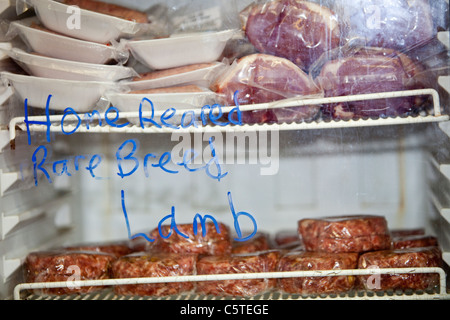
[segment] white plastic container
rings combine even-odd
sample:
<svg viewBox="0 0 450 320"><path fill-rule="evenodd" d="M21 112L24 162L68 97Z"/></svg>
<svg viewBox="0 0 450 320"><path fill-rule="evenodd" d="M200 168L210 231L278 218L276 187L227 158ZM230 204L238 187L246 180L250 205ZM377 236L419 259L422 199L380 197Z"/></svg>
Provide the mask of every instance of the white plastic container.
<svg viewBox="0 0 450 320"><path fill-rule="evenodd" d="M154 79L130 81L123 81L124 85L130 88L132 91L167 87L183 85L195 85L202 87L209 88L212 81L220 70L226 66L224 63L219 62L215 62L209 66L190 71L185 72L171 75Z"/></svg>
<svg viewBox="0 0 450 320"><path fill-rule="evenodd" d="M166 69L186 65L200 63L211 62L219 59L228 41L238 31L232 29L216 32L206 32L185 34L173 35L167 38L143 40L123 40L133 56L139 61L148 67L155 70Z"/></svg>
<svg viewBox="0 0 450 320"><path fill-rule="evenodd" d="M15 94L24 102L26 98L28 107L46 108L47 102L51 94L49 109L62 111L69 107L78 112L88 112L94 110L97 104L105 92L117 88L117 83L109 82L85 81L74 81L36 77L27 75L20 75L6 72L2 72L1 77L5 85L12 85Z"/></svg>
<svg viewBox="0 0 450 320"><path fill-rule="evenodd" d="M49 57L81 62L97 64L104 64L112 60L116 60L124 62L128 59L129 52L120 50L112 46L78 39L66 36L49 31L50 32L31 27L31 23L39 21L35 17L11 22L12 33L16 31L29 48L33 51Z"/></svg>
<svg viewBox="0 0 450 320"><path fill-rule="evenodd" d="M53 58L28 53L18 48L13 48L9 53L10 57L16 61L20 66L30 74L34 76L57 79L87 81L117 81L123 79L130 78L138 74L131 68L117 65L111 65L93 64Z"/></svg>
<svg viewBox="0 0 450 320"><path fill-rule="evenodd" d="M103 14L83 9L80 9L80 23L74 26L70 25L70 17L75 13L71 11L70 6L51 0L29 0L34 8L39 19L43 25L52 30L69 36L84 40L105 44L123 37L131 37L141 32L150 27L150 24L141 24L116 17Z"/></svg>

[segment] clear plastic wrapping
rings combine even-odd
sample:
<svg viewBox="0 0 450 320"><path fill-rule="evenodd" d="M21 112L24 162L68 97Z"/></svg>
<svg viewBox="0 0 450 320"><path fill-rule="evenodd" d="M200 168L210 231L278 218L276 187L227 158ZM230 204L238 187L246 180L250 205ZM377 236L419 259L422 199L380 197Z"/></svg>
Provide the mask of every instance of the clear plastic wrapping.
<svg viewBox="0 0 450 320"><path fill-rule="evenodd" d="M429 235L411 235L407 236L398 236L392 237L392 249L402 249L418 247L427 247L438 246L438 241L437 237Z"/></svg>
<svg viewBox="0 0 450 320"><path fill-rule="evenodd" d="M131 241L127 240L122 241L100 242L88 243L84 243L76 244L64 247L65 250L72 251L83 251L100 252L110 254L118 258L132 253L136 251L135 245Z"/></svg>
<svg viewBox="0 0 450 320"><path fill-rule="evenodd" d="M402 53L390 49L370 47L347 47L334 50L326 59L321 59L316 61L311 71L318 86L323 90L325 97L344 96L373 93L378 93L428 88L431 82L421 65ZM387 117L419 114L424 100L420 97L404 97L400 98L387 98L322 105L322 116L337 119L352 119L372 117Z"/></svg>
<svg viewBox="0 0 450 320"><path fill-rule="evenodd" d="M431 4L435 7L439 6L444 12L448 9L436 0L431 1L425 0L335 0L332 5L342 22L343 28L346 32L342 35L351 42L356 40L364 45L396 49L396 50L407 51L415 47L424 45L433 37L436 35L438 28L443 26L441 20L434 23Z"/></svg>
<svg viewBox="0 0 450 320"><path fill-rule="evenodd" d="M382 216L364 215L355 215L351 216L345 216L329 217L313 219L303 219L298 222L298 231L302 238L306 251L313 251L333 253L352 252L360 252L389 249L391 246L391 237L388 228L386 219Z"/></svg>
<svg viewBox="0 0 450 320"><path fill-rule="evenodd" d="M10 57L28 73L28 74L39 77L65 80L88 81L116 81L131 78L137 76L137 73L131 68L119 65L109 65L86 63L48 57L39 54L27 52L18 48L12 48L8 53Z"/></svg>
<svg viewBox="0 0 450 320"><path fill-rule="evenodd" d="M151 246L151 250L163 252L176 253L191 253L207 255L219 255L230 254L232 249L232 241L230 231L228 226L222 223L218 223L216 228L215 223L211 222L204 223L205 228L198 222L194 231L194 224L180 224L176 226L177 230L173 230L171 226L167 225L162 225L160 229L156 228L150 232L150 236L154 241Z"/></svg>
<svg viewBox="0 0 450 320"><path fill-rule="evenodd" d="M288 59L303 69L308 70L310 65L324 53L338 46L341 40L341 32L337 17L328 7L317 3L305 1L293 0L276 0L253 4L245 10L245 32L247 37L259 52L279 56Z"/></svg>
<svg viewBox="0 0 450 320"><path fill-rule="evenodd" d="M276 271L276 267L280 256L280 252L275 250L269 250L252 253L248 253L216 256L207 256L199 258L197 265L197 275L219 274L273 272ZM197 282L196 292L207 295L224 296L242 296L246 297L264 293L276 288L276 279L247 279L245 280L202 281Z"/></svg>
<svg viewBox="0 0 450 320"><path fill-rule="evenodd" d="M117 258L113 255L99 252L85 251L75 251L62 249L60 250L33 252L28 255L24 264L25 276L27 282L43 282L66 281L68 285L57 288L39 289L34 290L39 294L68 294L92 292L104 288L97 286L83 286L77 287L74 281L81 280L100 280L109 278L109 274L111 263Z"/></svg>
<svg viewBox="0 0 450 320"><path fill-rule="evenodd" d="M197 257L195 254L172 253L135 253L121 257L112 264L111 273L114 278L158 277L194 275ZM115 294L128 295L166 296L169 295L179 294L191 291L195 288L194 282L177 282L163 283L134 284L130 285L119 285L114 287Z"/></svg>
<svg viewBox="0 0 450 320"><path fill-rule="evenodd" d="M123 37L131 37L143 34L159 34L160 30L152 31L152 26L146 18L146 14L127 8L90 0L71 1L66 3L50 0L17 0L17 8L18 13L28 9L33 8L37 16L44 26L49 29L68 36L83 40L106 44Z"/></svg>
<svg viewBox="0 0 450 320"><path fill-rule="evenodd" d="M253 54L244 57L235 62L221 73L213 84L212 89L219 94L223 105L246 105L271 102L275 104L280 100L297 97L298 98L318 97L322 95L321 91L316 85L311 77L290 61L284 58L266 54ZM313 119L319 112L319 106L301 106L289 108L277 108L261 110L246 111L242 113L243 123L301 122Z"/></svg>
<svg viewBox="0 0 450 320"><path fill-rule="evenodd" d="M328 270L351 269L357 269L358 253L334 253L312 252L293 251L281 256L277 271L305 271ZM284 278L278 280L279 289L287 293L308 294L323 294L347 292L353 289L356 282L356 276L344 275L342 276L310 277Z"/></svg>
<svg viewBox="0 0 450 320"><path fill-rule="evenodd" d="M265 251L270 249L270 242L269 235L266 233L258 231L251 239L242 242L240 241L232 241L232 253L235 254L249 253L261 251Z"/></svg>
<svg viewBox="0 0 450 320"><path fill-rule="evenodd" d="M393 250L378 251L365 253L360 256L358 263L358 268L362 269L371 268L403 268L426 267L442 267L442 253L438 247L422 247L420 248L412 248ZM424 273L410 274L406 273L404 274L379 274L377 278L364 275L358 276L359 283L363 288L376 291L381 290L404 290L408 289L417 290L422 290L431 289L439 285L439 275L435 273Z"/></svg>

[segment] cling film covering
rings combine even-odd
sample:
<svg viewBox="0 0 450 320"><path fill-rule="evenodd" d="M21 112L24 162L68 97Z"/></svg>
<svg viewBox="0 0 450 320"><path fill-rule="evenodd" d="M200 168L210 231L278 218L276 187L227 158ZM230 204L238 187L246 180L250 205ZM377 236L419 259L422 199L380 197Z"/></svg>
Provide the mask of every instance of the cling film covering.
<svg viewBox="0 0 450 320"><path fill-rule="evenodd" d="M340 120L431 115L433 111L431 100L427 97L384 98L331 104L295 106L295 101L313 98L344 97L351 95L432 88L436 89L437 75L448 75L449 67L445 48L437 39L437 32L448 29L448 4L443 0L308 0L258 0L241 3L234 1L173 1L148 4L148 8L134 8L90 0L41 1L33 0L17 0L17 10L20 14L32 8L36 11L35 23L47 29L61 36L61 40L42 47L43 41L31 41L43 37L25 37L31 30L23 31L25 21L16 21L10 25L10 37L20 35L30 50L46 56L54 54L56 58L84 62L107 64L116 63L134 69L140 76L155 72L175 71L174 79L148 80L131 84L140 90L201 82L217 94L215 102L228 106L250 106L265 103L267 107L242 113L242 124L295 123L328 120ZM70 28L61 22L70 18L66 10L75 5L81 8L81 28ZM188 66L221 62L223 66L207 76L187 71ZM116 84L115 92L124 91L133 80L131 76ZM103 101L109 101L111 96L104 93ZM89 111L101 108L94 104ZM118 111L130 111L120 106Z"/></svg>
<svg viewBox="0 0 450 320"><path fill-rule="evenodd" d="M114 278L158 277L195 275L195 270L197 257L195 254L167 253L134 253L120 258L112 264L111 273ZM123 285L114 286L114 290L117 294L126 295L132 295L163 296L179 294L192 291L194 288L194 282L173 282L169 283L158 283Z"/></svg>
<svg viewBox="0 0 450 320"><path fill-rule="evenodd" d="M247 253L217 256L209 256L201 257L197 263L197 274L201 275L216 274L248 273L271 272L276 271L276 267L280 256L280 251L273 250L251 253ZM224 296L242 296L247 297L265 293L275 288L277 279L249 279L247 280L202 281L197 282L196 292L207 295Z"/></svg>
<svg viewBox="0 0 450 320"><path fill-rule="evenodd" d="M232 249L232 242L230 230L228 226L222 223L208 222L204 224L181 224L177 225L174 231L170 225L162 225L161 228L156 228L150 232L150 236L154 241L151 246L154 251L174 253L191 253L207 255L219 255L230 254Z"/></svg>
<svg viewBox="0 0 450 320"><path fill-rule="evenodd" d="M72 280L138 278L160 278L156 283L119 284L107 289L119 295L153 296L157 297L184 294L193 294L217 296L251 297L271 292L308 295L345 293L363 290L434 290L439 284L439 275L430 273L419 274L403 273L396 274L342 275L328 271L360 269L391 268L442 267L442 255L436 238L425 234L408 236L408 248L398 249L391 245L391 239L383 216L354 215L317 219L300 220L307 232L298 231L297 241L290 240L289 244L303 240L301 245L284 246L280 243L275 244L272 237L279 238L281 233L271 234L259 231L252 238L238 244L231 239L228 227L220 222L220 235L216 230L213 223L207 224L205 236L200 228L194 232L191 224L183 224L169 231L169 225L162 225L160 236L155 230L147 234L156 241L150 242L139 237L132 240L74 244L48 251L29 253L24 266L26 282L64 281L68 284L59 288L37 290L35 294L80 294L106 288L104 286L71 288ZM232 274L305 271L316 271L327 270L327 275L223 280L195 280L165 283L163 277L176 276ZM317 244L334 242L339 250L323 250L319 246L311 247L310 242ZM378 239L385 239L385 248L375 247ZM358 250L343 251L343 243ZM404 236L392 238L392 243L403 240ZM411 230L401 230L403 235Z"/></svg>

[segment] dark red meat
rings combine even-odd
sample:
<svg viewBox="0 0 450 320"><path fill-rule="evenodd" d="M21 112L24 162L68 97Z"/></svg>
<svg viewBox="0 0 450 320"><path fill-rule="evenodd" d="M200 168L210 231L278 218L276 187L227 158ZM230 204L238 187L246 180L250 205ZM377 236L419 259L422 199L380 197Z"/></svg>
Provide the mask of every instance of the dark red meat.
<svg viewBox="0 0 450 320"><path fill-rule="evenodd" d="M381 216L363 215L356 215L354 216L346 216L328 217L316 219L303 219L298 222L298 230L302 238L306 251L314 251L335 253L344 252L360 252L389 249L391 245L391 239L385 218Z"/></svg>
<svg viewBox="0 0 450 320"><path fill-rule="evenodd" d="M424 248L413 248L393 250L378 251L365 253L360 256L358 263L358 268L362 269L378 267L379 268L403 268L426 267L441 267L442 263L441 252L438 247L426 247ZM435 273L416 274L410 273L411 274L384 274L364 275L358 276L359 281L365 289L376 291L381 290L394 290L403 289L424 290L433 288L439 285L439 275ZM375 276L379 276L378 281Z"/></svg>
<svg viewBox="0 0 450 320"><path fill-rule="evenodd" d="M393 238L396 237L410 236L417 235L425 235L425 229L421 228L412 228L410 229L394 229L390 230L390 233Z"/></svg>
<svg viewBox="0 0 450 320"><path fill-rule="evenodd" d="M393 249L402 249L418 247L425 247L438 246L438 242L437 238L433 236L421 235L413 235L411 236L407 236L393 237L392 244Z"/></svg>
<svg viewBox="0 0 450 320"><path fill-rule="evenodd" d="M26 281L29 282L45 282L68 281L68 285L72 285L71 281L80 280L99 280L109 278L110 267L112 262L117 258L113 255L105 253L101 253L77 251L55 250L53 251L32 252L28 255L24 264ZM55 294L59 295L63 294L86 293L101 289L103 287L97 286L80 286L79 288L66 286L65 287L34 290L39 294ZM77 273L80 270L79 279Z"/></svg>
<svg viewBox="0 0 450 320"><path fill-rule="evenodd" d="M246 105L273 102L284 99L296 97L316 97L322 94L311 78L304 72L289 60L271 55L263 54L253 54L244 57L235 62L218 77L213 85L213 89L222 96L223 105L235 105L234 94L238 91L237 100L240 105ZM253 111L243 112L243 123L249 123L299 122L313 119L319 111L319 106L303 106L299 107L257 110Z"/></svg>
<svg viewBox="0 0 450 320"><path fill-rule="evenodd" d="M116 242L96 243L88 243L69 246L64 248L67 250L74 251L88 251L108 253L113 255L118 258L122 256L127 255L134 252L133 246L131 242L127 241L114 241Z"/></svg>
<svg viewBox="0 0 450 320"><path fill-rule="evenodd" d="M304 252L298 251L285 254L279 261L278 271L313 271L318 270L357 269L358 253L338 253ZM280 278L278 281L280 289L288 293L311 294L320 294L346 292L351 290L356 282L356 276L327 276L323 277L308 277Z"/></svg>
<svg viewBox="0 0 450 320"><path fill-rule="evenodd" d="M280 253L277 251L263 251L254 253L226 255L224 256L208 256L200 258L197 263L197 275L216 274L253 273L266 272L275 272ZM245 280L202 281L197 282L197 292L201 294L224 296L251 296L264 293L272 289L276 286L276 279L247 279Z"/></svg>
<svg viewBox="0 0 450 320"><path fill-rule="evenodd" d="M158 277L179 276L191 275L195 274L195 265L197 256L193 254L157 253L135 253L130 255L122 257L113 263L111 270L114 278ZM114 289L117 294L128 295L164 296L183 293L194 289L194 283L186 281L184 282L176 282L140 284L122 285L115 286Z"/></svg>
<svg viewBox="0 0 450 320"><path fill-rule="evenodd" d="M232 245L231 235L228 226L219 222L217 231L214 223L210 222L205 224L206 228L205 236L203 236L203 230L201 224L198 224L197 234L194 234L193 224L183 224L177 225L178 231L188 237L187 239L173 230L172 229L172 234L166 239L162 237L157 227L150 234L151 238L156 239L151 246L151 250L163 252L180 253L190 253L208 255L221 255L231 253ZM169 225L163 225L161 232L163 236L167 236L169 233Z"/></svg>
<svg viewBox="0 0 450 320"><path fill-rule="evenodd" d="M268 250L270 249L269 239L267 234L262 232L257 232L251 239L244 241L232 241L232 254L245 253L249 253Z"/></svg>
<svg viewBox="0 0 450 320"><path fill-rule="evenodd" d="M300 67L307 70L309 66L325 52L338 46L340 41L340 29L335 15L330 9L312 2L295 0L276 0L261 4L255 5L250 11L246 21L245 31L249 40L259 52L270 54L286 58L293 62Z"/></svg>
<svg viewBox="0 0 450 320"><path fill-rule="evenodd" d="M422 68L405 55L389 49L364 48L345 53L325 63L315 79L326 97L343 96L373 93L378 93L416 89L422 89L425 85L426 79L422 79L420 72ZM413 114L423 101L421 97L403 97L399 98L376 99L362 101L346 102L324 105L322 111L325 117L330 117L334 119L354 119L368 117L388 117Z"/></svg>

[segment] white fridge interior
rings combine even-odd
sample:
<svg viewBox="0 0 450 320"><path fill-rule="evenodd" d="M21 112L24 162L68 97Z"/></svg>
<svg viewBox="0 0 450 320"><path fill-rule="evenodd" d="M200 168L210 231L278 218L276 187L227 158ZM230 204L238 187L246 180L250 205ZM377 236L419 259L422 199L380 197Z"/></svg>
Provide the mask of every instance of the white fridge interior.
<svg viewBox="0 0 450 320"><path fill-rule="evenodd" d="M372 214L385 216L391 229L407 229L422 228L438 238L446 270L450 262L450 129L448 114L450 85L448 73L435 80L439 85L433 100L435 114L427 116L369 119L260 126L244 125L238 128L206 126L183 132L172 130L158 131L153 128L141 129L135 126L117 129L95 123L78 127L66 119L63 125L56 114L49 134L45 125L33 124L29 127L30 139L22 115L24 106L10 87L2 87L0 114L0 212L0 298L11 299L15 285L23 281L21 266L29 252L75 243L111 241L125 239L132 233L145 232L156 227L161 220L175 210L176 223L190 223L196 214L209 215L233 227L235 221L230 209L230 194L235 210L251 213L259 230L274 234L282 230L295 231L299 219L313 217ZM219 181L206 174L205 170L190 172L173 162L167 165L173 172L149 166L146 173L141 159L150 152L156 159L184 143L199 151L208 160L210 148L207 141L213 136L218 155L235 155L219 166L225 176ZM136 172L124 177L119 176L117 153L124 141L135 141L140 161ZM64 160L70 174L57 174L62 169L49 166L49 178L39 172L37 177L31 160L39 145L44 145L50 161ZM15 14L15 2L0 0L0 9L5 8L4 15L11 20ZM147 1L107 1L125 4L132 7L147 6ZM440 31L436 37L448 48L449 31ZM256 225L244 217L240 221L242 230L251 230ZM88 168L95 155L99 166ZM46 119L44 115L30 116L37 121ZM2 65L9 66L7 56L3 56ZM131 170L132 162L127 162L125 171ZM237 140L225 140L234 133ZM440 294L448 299L448 290ZM124 202L128 216L124 216Z"/></svg>

